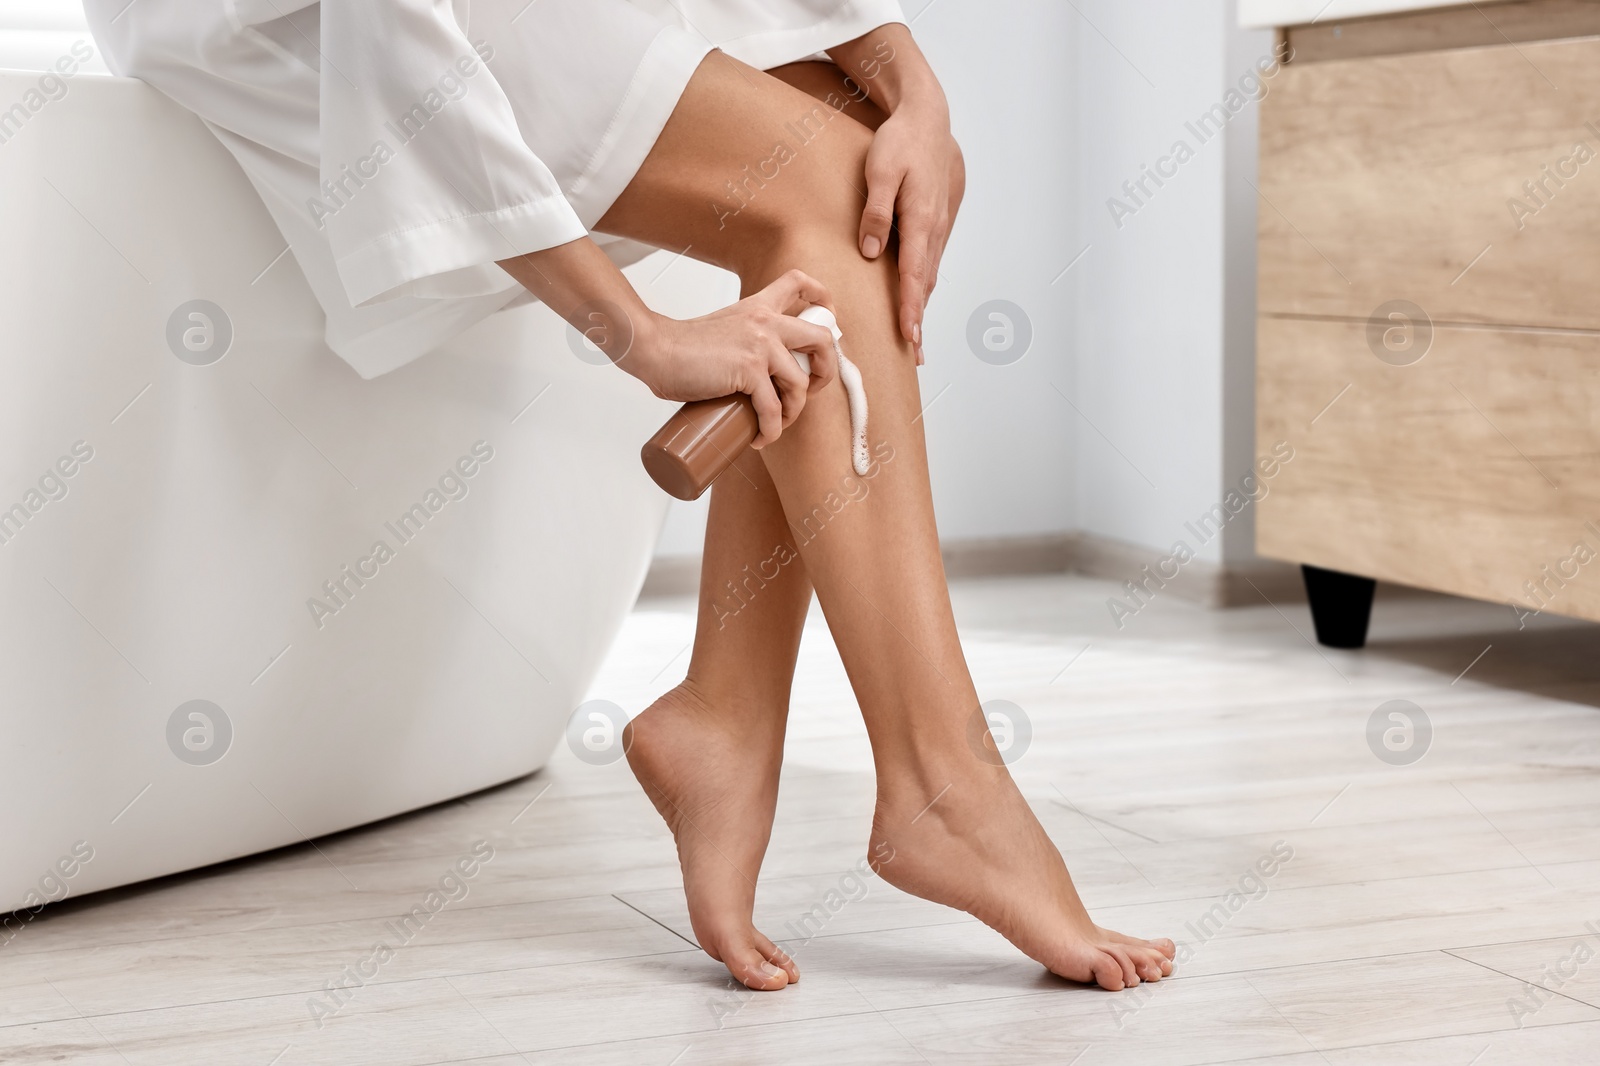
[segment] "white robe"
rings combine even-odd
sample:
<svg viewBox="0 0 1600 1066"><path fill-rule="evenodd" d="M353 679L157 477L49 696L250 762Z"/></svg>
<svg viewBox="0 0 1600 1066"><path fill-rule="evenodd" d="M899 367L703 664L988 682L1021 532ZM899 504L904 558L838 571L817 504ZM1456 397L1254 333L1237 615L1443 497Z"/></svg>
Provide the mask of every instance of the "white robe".
<svg viewBox="0 0 1600 1066"><path fill-rule="evenodd" d="M800 60L891 22L904 21L896 0L327 0L84 0L91 30L114 73L140 78L200 116L236 158L272 213L326 313L327 343L365 378L388 372L424 354L490 313L532 299L495 261L569 242L587 234L636 174L698 64L713 46L760 69ZM614 259L628 263L648 250L631 242L600 238Z"/></svg>

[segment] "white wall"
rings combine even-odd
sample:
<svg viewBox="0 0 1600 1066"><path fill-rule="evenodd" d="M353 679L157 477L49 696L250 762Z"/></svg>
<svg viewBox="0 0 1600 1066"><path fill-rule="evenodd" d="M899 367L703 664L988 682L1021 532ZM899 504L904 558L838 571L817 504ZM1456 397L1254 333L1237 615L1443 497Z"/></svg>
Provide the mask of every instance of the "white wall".
<svg viewBox="0 0 1600 1066"><path fill-rule="evenodd" d="M47 71L79 41L92 41L85 26L81 0L0 0L0 69ZM78 72L104 75L109 73L97 49L92 58L81 63Z"/></svg>
<svg viewBox="0 0 1600 1066"><path fill-rule="evenodd" d="M1084 244L1075 238L1078 193L1073 136L1078 79L1071 63L1081 26L1071 7L1056 0L905 0L912 28L942 79L951 101L954 129L969 162L969 193L945 259L925 328L927 364L920 373L924 402L937 398L925 416L940 533L947 539L1067 532L1076 528L1073 413L1054 386L1072 395L1072 273L1051 284ZM1001 367L982 362L967 348L967 321L980 304L1002 298L1022 307L1033 327L1032 348L1019 362ZM674 505L657 557L699 555L706 502ZM694 263L679 262L663 276L660 286L707 284L724 304L737 292L725 276Z"/></svg>
<svg viewBox="0 0 1600 1066"><path fill-rule="evenodd" d="M1077 0L1084 22L1074 57L1080 80L1076 150L1079 172L1079 233L1092 249L1073 279L1077 288L1076 401L1093 426L1078 420L1079 523L1085 532L1165 551L1182 535L1210 563L1247 557L1253 537L1244 522L1202 547L1183 525L1207 510L1248 470L1253 456L1250 385L1253 373L1255 101L1243 105L1219 134L1204 142L1190 127L1273 47L1270 33L1237 31L1232 0ZM1158 187L1149 179L1136 198L1122 187L1167 156L1181 140L1195 153ZM1115 220L1107 202L1115 196L1135 212Z"/></svg>
<svg viewBox="0 0 1600 1066"><path fill-rule="evenodd" d="M1251 104L1230 123L1227 145L1228 175L1224 204L1225 248L1223 361L1223 478L1233 485L1274 442L1255 440L1255 385L1257 217L1261 204L1256 190L1260 104ZM1234 81L1274 51L1275 41L1272 31L1248 31L1235 28L1232 3L1224 0L1228 57L1225 77ZM1255 510L1250 508L1229 528L1223 551L1224 562L1231 563L1254 558ZM1272 93L1274 81L1263 79L1264 93Z"/></svg>

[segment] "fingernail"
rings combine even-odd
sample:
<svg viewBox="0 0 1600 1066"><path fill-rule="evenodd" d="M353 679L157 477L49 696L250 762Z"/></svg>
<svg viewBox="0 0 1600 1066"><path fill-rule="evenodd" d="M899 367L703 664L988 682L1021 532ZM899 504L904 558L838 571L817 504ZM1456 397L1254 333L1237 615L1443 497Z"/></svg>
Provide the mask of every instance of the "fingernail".
<svg viewBox="0 0 1600 1066"><path fill-rule="evenodd" d="M917 365L921 366L925 364L925 356L923 348L919 345L916 350L916 357Z"/></svg>
<svg viewBox="0 0 1600 1066"><path fill-rule="evenodd" d="M880 253L882 248L882 244L879 238L874 235L869 235L864 239L862 247L863 253L867 258L876 258Z"/></svg>
<svg viewBox="0 0 1600 1066"><path fill-rule="evenodd" d="M770 978L774 978L784 975L784 971L770 963L763 963L760 968L764 975Z"/></svg>
<svg viewBox="0 0 1600 1066"><path fill-rule="evenodd" d="M920 347L922 343L922 328L919 322L913 325L912 334L913 343Z"/></svg>

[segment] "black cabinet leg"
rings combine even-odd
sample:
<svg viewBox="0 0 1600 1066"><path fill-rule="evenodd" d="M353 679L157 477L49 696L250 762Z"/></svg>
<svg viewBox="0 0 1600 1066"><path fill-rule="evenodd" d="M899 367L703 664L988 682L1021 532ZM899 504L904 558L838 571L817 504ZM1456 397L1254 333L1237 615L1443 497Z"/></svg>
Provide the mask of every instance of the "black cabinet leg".
<svg viewBox="0 0 1600 1066"><path fill-rule="evenodd" d="M1354 649L1365 646L1376 582L1371 579L1302 564L1302 571L1318 640L1323 645L1336 648Z"/></svg>

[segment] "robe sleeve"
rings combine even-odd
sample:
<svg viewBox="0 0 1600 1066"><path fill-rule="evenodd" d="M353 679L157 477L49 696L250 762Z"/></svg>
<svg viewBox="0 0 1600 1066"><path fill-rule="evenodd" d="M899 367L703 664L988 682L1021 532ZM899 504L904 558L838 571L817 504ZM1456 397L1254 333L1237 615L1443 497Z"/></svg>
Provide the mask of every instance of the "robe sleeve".
<svg viewBox="0 0 1600 1066"><path fill-rule="evenodd" d="M570 242L588 233L550 171L523 141L511 104L490 69L495 54L487 43L470 41L449 0L339 0L321 5L321 198L306 206L314 224L325 228L341 280L355 306L394 295L473 296L489 280L479 273L486 266L504 282L496 261Z"/></svg>

